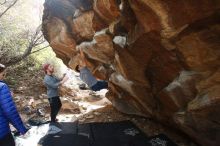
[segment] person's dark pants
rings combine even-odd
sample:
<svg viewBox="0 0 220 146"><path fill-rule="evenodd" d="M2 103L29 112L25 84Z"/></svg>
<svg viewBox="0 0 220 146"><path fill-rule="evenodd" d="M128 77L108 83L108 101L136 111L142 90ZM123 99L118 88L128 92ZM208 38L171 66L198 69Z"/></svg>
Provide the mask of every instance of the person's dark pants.
<svg viewBox="0 0 220 146"><path fill-rule="evenodd" d="M11 133L10 133L8 134L4 137L5 138L0 139L0 146L15 146L15 142L13 137Z"/></svg>
<svg viewBox="0 0 220 146"><path fill-rule="evenodd" d="M108 87L108 82L104 81L98 81L96 84L91 87L91 90L96 91L98 91L102 89L107 89Z"/></svg>
<svg viewBox="0 0 220 146"><path fill-rule="evenodd" d="M51 122L56 122L56 117L58 113L61 108L62 104L60 99L58 95L57 97L53 97L48 99L50 104L51 112L50 117L51 115Z"/></svg>

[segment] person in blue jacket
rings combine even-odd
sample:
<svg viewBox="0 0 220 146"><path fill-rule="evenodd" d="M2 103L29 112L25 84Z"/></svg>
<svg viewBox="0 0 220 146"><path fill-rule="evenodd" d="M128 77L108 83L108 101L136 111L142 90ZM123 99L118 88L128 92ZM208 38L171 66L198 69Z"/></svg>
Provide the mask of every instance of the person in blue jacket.
<svg viewBox="0 0 220 146"><path fill-rule="evenodd" d="M27 131L27 130L22 121L17 110L10 91L9 87L7 85L3 80L5 76L6 72L5 69L7 68L2 64L0 64L0 146L15 146L15 142L11 133L10 127L9 124L11 124L17 129L20 134L24 135Z"/></svg>

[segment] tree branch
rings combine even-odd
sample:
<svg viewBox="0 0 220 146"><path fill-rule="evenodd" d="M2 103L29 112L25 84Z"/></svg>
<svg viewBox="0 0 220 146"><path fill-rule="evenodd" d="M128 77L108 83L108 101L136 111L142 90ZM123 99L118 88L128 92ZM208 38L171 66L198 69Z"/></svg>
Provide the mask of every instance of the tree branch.
<svg viewBox="0 0 220 146"><path fill-rule="evenodd" d="M49 45L46 46L35 51L31 52L31 54L37 53L38 52L49 47Z"/></svg>
<svg viewBox="0 0 220 146"><path fill-rule="evenodd" d="M26 49L23 54L20 55L10 59L7 63L5 63L6 66L10 66L15 64L21 61L26 58L31 54L35 53L48 47L49 45L39 49L33 52L32 52L34 48L35 48L40 45L44 43L45 41L42 34L40 30L41 30L40 27L41 29L41 25L38 27L37 28L35 32L30 38L29 44L28 44Z"/></svg>
<svg viewBox="0 0 220 146"><path fill-rule="evenodd" d="M0 15L0 18L11 8L19 1L17 0L15 0L12 4L7 7ZM6 3L6 0L5 1L4 3Z"/></svg>

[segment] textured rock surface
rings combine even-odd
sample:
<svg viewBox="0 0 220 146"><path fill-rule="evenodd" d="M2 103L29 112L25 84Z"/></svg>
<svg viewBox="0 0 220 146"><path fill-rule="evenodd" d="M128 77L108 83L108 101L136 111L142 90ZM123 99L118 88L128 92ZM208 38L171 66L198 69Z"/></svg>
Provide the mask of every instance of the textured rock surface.
<svg viewBox="0 0 220 146"><path fill-rule="evenodd" d="M118 110L130 114L135 114L153 118L171 125L183 131L200 144L205 146L209 145L217 146L220 142L220 120L219 116L220 112L220 0L172 0L167 1L157 0L46 0L43 21L43 29L44 35L56 53L65 63L71 67L74 62L79 59L77 50L81 48L85 54L86 58L89 63L89 67L93 72L95 76L109 81L109 90L107 96Z"/></svg>

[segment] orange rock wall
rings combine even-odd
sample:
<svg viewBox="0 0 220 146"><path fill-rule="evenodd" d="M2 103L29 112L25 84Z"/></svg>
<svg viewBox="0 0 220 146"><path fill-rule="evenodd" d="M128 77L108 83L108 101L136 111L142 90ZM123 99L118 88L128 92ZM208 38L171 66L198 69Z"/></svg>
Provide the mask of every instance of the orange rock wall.
<svg viewBox="0 0 220 146"><path fill-rule="evenodd" d="M44 35L59 58L63 60L65 64L71 67L78 59L78 48L82 49L89 63L89 67L98 78L104 79L109 81L109 91L106 95L117 109L125 113L139 115L154 118L160 121L171 125L183 131L200 144L206 146L217 146L220 142L220 43L220 0L108 0L46 0L43 21L43 29Z"/></svg>

